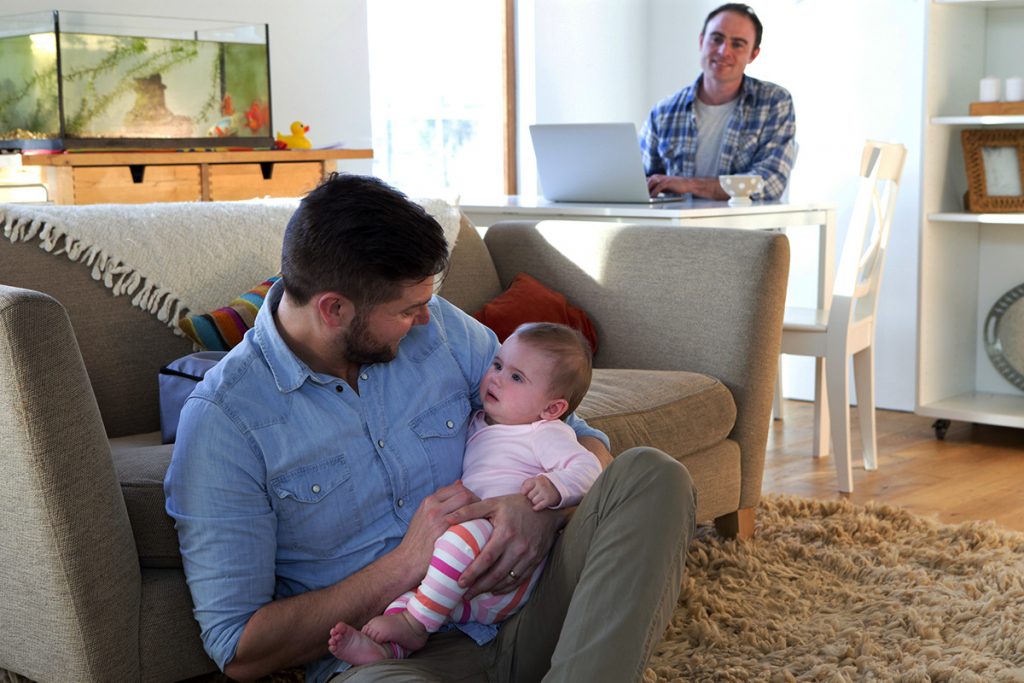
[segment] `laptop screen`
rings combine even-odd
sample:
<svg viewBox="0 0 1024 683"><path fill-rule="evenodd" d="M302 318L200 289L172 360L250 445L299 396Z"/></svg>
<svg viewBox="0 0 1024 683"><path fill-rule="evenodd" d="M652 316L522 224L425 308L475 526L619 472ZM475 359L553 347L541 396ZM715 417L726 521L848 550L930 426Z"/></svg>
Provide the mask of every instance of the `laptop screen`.
<svg viewBox="0 0 1024 683"><path fill-rule="evenodd" d="M628 203L648 203L652 201L648 193L636 128L633 123L589 123L585 124L537 124L529 126L537 162L541 191L546 200L558 202ZM663 201L679 200L679 197L658 197Z"/></svg>

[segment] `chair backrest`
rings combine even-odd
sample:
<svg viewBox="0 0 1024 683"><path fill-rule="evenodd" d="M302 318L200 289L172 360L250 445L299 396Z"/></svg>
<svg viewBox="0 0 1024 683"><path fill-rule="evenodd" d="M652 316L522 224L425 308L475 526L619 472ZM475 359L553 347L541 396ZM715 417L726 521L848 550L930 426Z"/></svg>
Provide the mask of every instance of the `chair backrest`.
<svg viewBox="0 0 1024 683"><path fill-rule="evenodd" d="M857 197L852 211L834 284L829 326L839 322L847 324L871 318L876 314L888 241L894 214L900 178L906 155L906 148L901 144L866 141L862 156Z"/></svg>

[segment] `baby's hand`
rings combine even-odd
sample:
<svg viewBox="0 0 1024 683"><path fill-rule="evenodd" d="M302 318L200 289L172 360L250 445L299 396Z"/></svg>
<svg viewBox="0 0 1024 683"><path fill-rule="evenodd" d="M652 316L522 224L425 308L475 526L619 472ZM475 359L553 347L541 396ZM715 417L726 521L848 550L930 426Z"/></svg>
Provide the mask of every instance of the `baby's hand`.
<svg viewBox="0 0 1024 683"><path fill-rule="evenodd" d="M533 510L538 511L548 508L555 507L561 502L561 495L551 481L546 476L537 476L525 481L520 491L530 500L533 505Z"/></svg>

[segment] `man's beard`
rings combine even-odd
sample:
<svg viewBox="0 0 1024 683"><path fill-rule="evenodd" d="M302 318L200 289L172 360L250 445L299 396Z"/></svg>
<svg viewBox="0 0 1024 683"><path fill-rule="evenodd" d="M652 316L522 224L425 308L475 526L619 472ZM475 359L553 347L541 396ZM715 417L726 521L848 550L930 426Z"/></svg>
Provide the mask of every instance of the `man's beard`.
<svg viewBox="0 0 1024 683"><path fill-rule="evenodd" d="M396 357L396 351L392 347L373 338L370 333L368 323L368 309L364 307L357 312L344 339L346 360L361 365L390 362Z"/></svg>

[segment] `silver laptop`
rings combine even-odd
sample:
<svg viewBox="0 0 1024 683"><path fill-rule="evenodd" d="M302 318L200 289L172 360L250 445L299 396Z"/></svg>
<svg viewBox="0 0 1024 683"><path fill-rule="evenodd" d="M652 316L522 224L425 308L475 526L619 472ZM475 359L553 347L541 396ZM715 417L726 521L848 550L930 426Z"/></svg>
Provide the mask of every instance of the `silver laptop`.
<svg viewBox="0 0 1024 683"><path fill-rule="evenodd" d="M554 202L627 203L647 203L684 200L682 196L672 195L653 198L649 196L636 129L633 123L589 123L585 124L536 124L530 126L542 193L545 199Z"/></svg>

